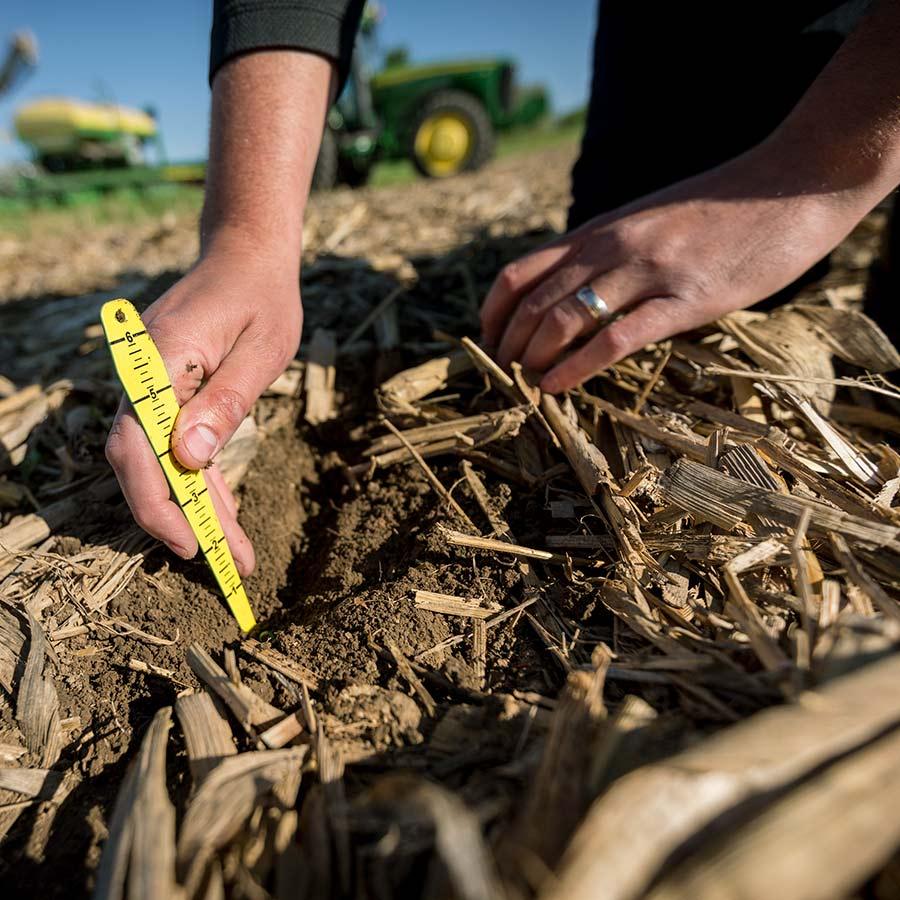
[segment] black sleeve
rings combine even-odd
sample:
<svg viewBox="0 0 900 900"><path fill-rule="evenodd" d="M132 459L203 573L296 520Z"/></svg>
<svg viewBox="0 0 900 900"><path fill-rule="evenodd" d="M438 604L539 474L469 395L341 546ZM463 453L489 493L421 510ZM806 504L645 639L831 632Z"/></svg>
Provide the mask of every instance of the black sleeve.
<svg viewBox="0 0 900 900"><path fill-rule="evenodd" d="M313 52L331 59L338 65L339 88L343 86L349 71L354 42L365 0L214 0L209 72L210 83L220 67L236 55L260 49L294 49Z"/></svg>

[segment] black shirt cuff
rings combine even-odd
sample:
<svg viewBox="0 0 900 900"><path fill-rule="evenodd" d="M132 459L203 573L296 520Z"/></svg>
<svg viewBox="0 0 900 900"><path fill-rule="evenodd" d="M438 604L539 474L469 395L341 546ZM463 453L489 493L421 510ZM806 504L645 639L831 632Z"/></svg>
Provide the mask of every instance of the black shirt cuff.
<svg viewBox="0 0 900 900"><path fill-rule="evenodd" d="M209 73L210 84L221 65L237 55L263 49L293 49L316 53L334 61L338 67L339 89L343 87L349 72L352 53L364 0L218 0L214 0Z"/></svg>

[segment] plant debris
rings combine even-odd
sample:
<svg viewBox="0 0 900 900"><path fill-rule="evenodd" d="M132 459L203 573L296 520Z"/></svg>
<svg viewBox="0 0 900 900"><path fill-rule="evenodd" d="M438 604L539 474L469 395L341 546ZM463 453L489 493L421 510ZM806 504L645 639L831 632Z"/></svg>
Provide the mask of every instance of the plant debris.
<svg viewBox="0 0 900 900"><path fill-rule="evenodd" d="M104 296L22 301L0 307L0 347L9 351L0 387L0 821L6 884L40 864L60 883L51 896L145 897L626 898L821 896L824 870L830 894L885 896L897 873L900 596L900 459L895 450L900 394L884 376L900 358L857 305L882 220L877 212L837 251L834 273L773 313L739 312L699 331L646 348L563 397L542 395L531 372L502 370L477 340L477 303L503 263L533 249L563 226L565 157L553 154L499 163L476 175L399 190L340 192L313 200L306 227L303 293L311 339L215 462L237 491L241 519L256 544L260 568L246 583L262 626L242 641L202 564L175 560L132 525L101 452L119 397L95 318ZM169 282L148 285L140 300L152 300Z"/></svg>

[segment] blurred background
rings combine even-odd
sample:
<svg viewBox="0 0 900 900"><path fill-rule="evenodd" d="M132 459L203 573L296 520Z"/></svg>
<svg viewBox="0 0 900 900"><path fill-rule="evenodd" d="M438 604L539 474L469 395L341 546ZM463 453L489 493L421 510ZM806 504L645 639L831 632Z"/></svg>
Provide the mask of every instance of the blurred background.
<svg viewBox="0 0 900 900"><path fill-rule="evenodd" d="M19 234L68 222L99 222L199 207L202 198L209 99L207 75L211 3L199 0L125 4L105 0L87 5L11 0L0 14L0 231ZM349 83L330 115L315 175L316 190L404 183L422 177L441 179L481 168L490 159L578 141L588 89L589 60L595 14L595 0L566 0L553 4L516 0L465 0L449 5L393 0L367 4Z"/></svg>

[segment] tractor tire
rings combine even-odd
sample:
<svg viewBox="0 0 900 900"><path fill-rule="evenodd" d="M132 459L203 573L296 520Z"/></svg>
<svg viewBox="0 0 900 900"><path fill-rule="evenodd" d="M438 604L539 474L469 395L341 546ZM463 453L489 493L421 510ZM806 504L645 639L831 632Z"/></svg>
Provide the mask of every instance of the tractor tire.
<svg viewBox="0 0 900 900"><path fill-rule="evenodd" d="M338 184L339 156L337 138L330 128L326 127L324 131L313 175L311 187L312 191L325 191L333 189Z"/></svg>
<svg viewBox="0 0 900 900"><path fill-rule="evenodd" d="M362 167L354 166L349 160L345 163L342 159L338 166L338 179L340 183L346 185L351 188L359 188L363 187L367 184L371 171L371 166L368 164Z"/></svg>
<svg viewBox="0 0 900 900"><path fill-rule="evenodd" d="M494 129L485 107L476 97L461 91L448 90L436 92L427 99L414 119L410 135L408 155L416 169L424 176L435 178L447 177L466 171L473 171L483 166L493 156L495 140ZM450 123L451 128L442 142L440 135L441 122ZM461 136L465 130L467 146L463 147Z"/></svg>

